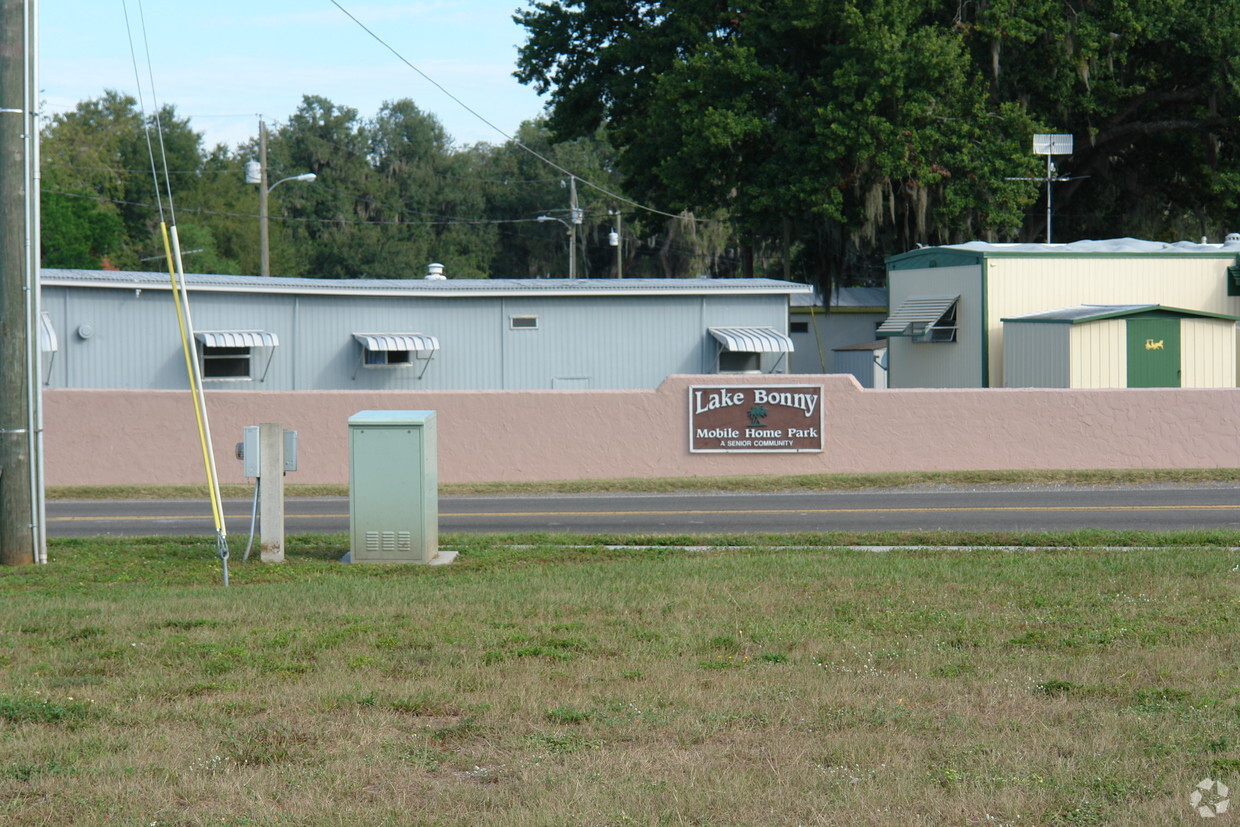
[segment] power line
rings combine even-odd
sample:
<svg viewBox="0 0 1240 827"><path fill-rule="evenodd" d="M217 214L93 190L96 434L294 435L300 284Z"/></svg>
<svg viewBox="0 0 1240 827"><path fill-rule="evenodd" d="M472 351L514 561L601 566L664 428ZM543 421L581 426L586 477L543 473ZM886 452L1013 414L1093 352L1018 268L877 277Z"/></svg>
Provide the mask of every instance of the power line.
<svg viewBox="0 0 1240 827"><path fill-rule="evenodd" d="M420 69L363 23L336 0L330 0L338 9L400 61L480 121L517 146L553 168L580 181L587 186L607 196L641 210L676 219L684 219L706 223L713 223L714 219L704 219L667 212L638 202L581 177L546 157L497 126L457 97L441 84Z"/></svg>
<svg viewBox="0 0 1240 827"><path fill-rule="evenodd" d="M286 216L272 216L270 220L281 221L292 224L401 226L414 227L492 226L504 233L510 225L539 223L536 218L492 219L453 217L438 217L434 220L377 220L338 218L321 218ZM43 194L152 209L155 205L148 202L140 202L117 199L82 193L75 193L43 187L39 190ZM679 256L692 259L717 259L727 261L737 260L735 256L699 252L681 242L673 242L668 247ZM234 212L182 206L177 209L183 214L232 218L255 219L258 213Z"/></svg>

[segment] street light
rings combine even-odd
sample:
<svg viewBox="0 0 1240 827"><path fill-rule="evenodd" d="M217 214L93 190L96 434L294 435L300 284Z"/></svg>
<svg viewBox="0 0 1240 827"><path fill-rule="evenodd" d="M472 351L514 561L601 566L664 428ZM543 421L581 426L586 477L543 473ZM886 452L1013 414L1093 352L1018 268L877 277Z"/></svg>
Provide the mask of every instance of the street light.
<svg viewBox="0 0 1240 827"><path fill-rule="evenodd" d="M575 224L563 220L557 217L546 215L540 215L535 220L539 222L554 221L558 222L567 227L570 238L569 255L569 276L570 280L575 279Z"/></svg>
<svg viewBox="0 0 1240 827"><path fill-rule="evenodd" d="M317 176L313 173L306 173L281 179L267 186L266 135L265 123L260 120L259 161L251 161L246 164L246 183L257 183L259 187L260 251L260 276L265 277L270 276L268 223L268 194L283 182L292 181L313 182Z"/></svg>

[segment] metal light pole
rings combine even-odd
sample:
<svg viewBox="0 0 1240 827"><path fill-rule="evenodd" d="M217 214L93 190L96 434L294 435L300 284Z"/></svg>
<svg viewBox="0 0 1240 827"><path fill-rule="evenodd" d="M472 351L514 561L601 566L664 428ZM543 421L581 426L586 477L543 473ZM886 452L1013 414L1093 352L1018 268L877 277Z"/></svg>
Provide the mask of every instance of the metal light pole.
<svg viewBox="0 0 1240 827"><path fill-rule="evenodd" d="M1073 151L1073 136L1069 134L1034 134L1032 147L1034 154L1045 155L1047 160L1046 175L1041 178L1019 177L1009 177L1004 180L1044 181L1046 185L1046 244L1052 244L1052 184L1056 182L1065 182L1075 179L1071 177L1060 177L1056 175L1056 169L1052 159L1053 155L1071 155Z"/></svg>
<svg viewBox="0 0 1240 827"><path fill-rule="evenodd" d="M267 135L264 121L260 120L259 139L259 162L251 161L246 164L246 182L259 184L259 212L260 228L259 233L260 255L260 276L270 277L268 213L268 195L277 186L287 181L313 182L317 176L313 173L306 173L281 179L267 186Z"/></svg>
<svg viewBox="0 0 1240 827"><path fill-rule="evenodd" d="M569 252L569 279L576 279L575 254L575 225L557 217L546 215L540 215L535 220L539 222L555 221L564 225L568 230L570 239Z"/></svg>

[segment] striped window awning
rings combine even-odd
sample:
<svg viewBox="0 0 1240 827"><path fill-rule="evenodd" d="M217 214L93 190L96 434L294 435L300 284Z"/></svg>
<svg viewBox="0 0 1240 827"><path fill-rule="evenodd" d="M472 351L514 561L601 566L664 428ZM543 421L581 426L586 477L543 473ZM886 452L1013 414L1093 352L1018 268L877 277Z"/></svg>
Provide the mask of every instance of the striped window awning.
<svg viewBox="0 0 1240 827"><path fill-rule="evenodd" d="M417 333L381 334L371 334L353 333L354 338L367 350L376 352L383 351L407 351L420 352L437 351L441 348L437 338L433 336Z"/></svg>
<svg viewBox="0 0 1240 827"><path fill-rule="evenodd" d="M917 295L908 297L877 329L877 336L885 337L921 336L927 328L936 326L944 316L948 314L959 299L958 295Z"/></svg>
<svg viewBox="0 0 1240 827"><path fill-rule="evenodd" d="M793 342L788 336L770 327L711 327L707 330L720 344L723 350L738 352L781 353L790 353L794 351Z"/></svg>
<svg viewBox="0 0 1240 827"><path fill-rule="evenodd" d="M41 310L40 315L39 335L40 349L43 353L53 353L58 351L58 339L49 313Z"/></svg>
<svg viewBox="0 0 1240 827"><path fill-rule="evenodd" d="M275 348L279 344L277 335L268 331L250 331L199 331L195 333L195 338L205 346L215 348Z"/></svg>

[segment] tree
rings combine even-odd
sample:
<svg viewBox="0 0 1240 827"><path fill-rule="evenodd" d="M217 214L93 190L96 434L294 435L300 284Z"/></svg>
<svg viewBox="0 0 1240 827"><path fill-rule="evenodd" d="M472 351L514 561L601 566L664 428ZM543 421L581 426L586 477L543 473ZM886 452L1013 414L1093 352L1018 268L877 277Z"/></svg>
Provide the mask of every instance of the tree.
<svg viewBox="0 0 1240 827"><path fill-rule="evenodd" d="M988 81L993 98L1020 102L1041 122L1076 136L1075 155L1062 166L1081 177L1055 190L1057 237L1106 237L1122 226L1124 235L1175 238L1211 235L1220 239L1240 200L1240 180L1237 176L1240 100L1240 61L1233 46L1240 35L1240 3L1193 0L1151 4L1127 2L1085 3L1077 11L1063 3L1041 0L1022 4L985 2L963 9L957 24L965 28L974 60ZM1024 237L1041 233L1043 212L1037 209L1026 223Z"/></svg>
<svg viewBox="0 0 1240 827"><path fill-rule="evenodd" d="M43 186L43 256L48 266L98 266L105 257L118 266L140 270L140 259L164 253L157 227L160 219L156 191L166 210L169 184L175 201L197 189L202 162L201 136L190 128L187 119L178 118L174 107L166 106L145 121L133 98L109 90L100 98L81 102L72 112L54 116L43 132L41 143ZM155 149L154 177L148 146L147 126L152 128L150 145Z"/></svg>
<svg viewBox="0 0 1240 827"><path fill-rule="evenodd" d="M1141 222L1156 231L1154 217L1223 211L1236 202L1236 180L1225 161L1236 128L1234 77L1237 5L1185 0L1174 4L995 2L944 5L926 0L772 0L755 9L703 0L623 3L612 0L539 0L515 17L530 32L518 63L518 78L549 96L550 126L556 140L589 133L604 123L620 149L617 163L626 183L643 198L668 209L726 209L749 251L780 245L785 267L812 281L875 283L883 276L882 257L922 243L1027 238L1038 228L1037 186L1004 179L1040 173L1028 142L1033 132L1074 131L1088 150L1071 167L1102 179L1062 187L1061 205L1072 209L1089 194L1095 227L1113 226L1136 205ZM1195 136L1193 151L1178 157L1171 147L1186 135Z"/></svg>

